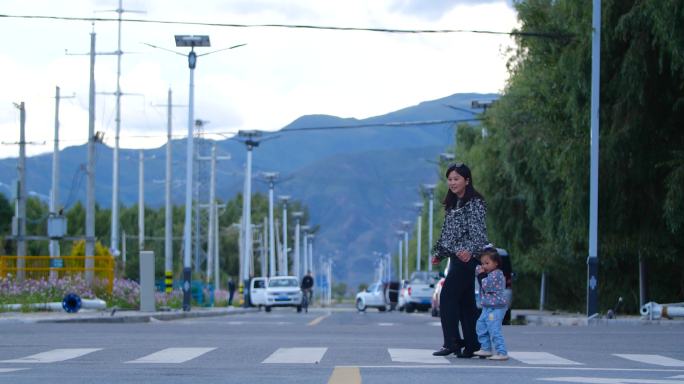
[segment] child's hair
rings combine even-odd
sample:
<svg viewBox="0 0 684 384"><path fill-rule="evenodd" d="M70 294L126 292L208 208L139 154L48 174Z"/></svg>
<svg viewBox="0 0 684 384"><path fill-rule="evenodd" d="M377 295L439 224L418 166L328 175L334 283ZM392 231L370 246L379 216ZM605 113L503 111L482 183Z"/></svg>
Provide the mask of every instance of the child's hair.
<svg viewBox="0 0 684 384"><path fill-rule="evenodd" d="M483 251L480 256L480 260L485 257L487 257L497 265L497 267L501 266L501 261L502 263L501 257L498 253L496 249L492 247L488 247L483 250Z"/></svg>

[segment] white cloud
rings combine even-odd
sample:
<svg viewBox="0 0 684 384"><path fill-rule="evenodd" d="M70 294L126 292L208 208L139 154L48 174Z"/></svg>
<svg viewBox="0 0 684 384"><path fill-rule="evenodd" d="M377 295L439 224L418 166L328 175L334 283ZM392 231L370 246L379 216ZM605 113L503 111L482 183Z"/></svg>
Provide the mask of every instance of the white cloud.
<svg viewBox="0 0 684 384"><path fill-rule="evenodd" d="M207 34L211 36L212 48L197 50L200 54L246 42L244 47L199 57L195 77L195 117L210 121L206 131L230 132L239 129L279 129L301 115L321 113L360 118L383 114L402 107L460 92L495 92L502 89L507 75L502 50L513 43L506 35L463 33L437 34L400 34L276 28L235 28L130 22L123 25L122 92L140 94L122 97L122 122L121 143L123 147L149 147L164 144L166 132L166 111L157 105L166 103L168 89L172 87L174 104L187 104L189 74L185 49L178 49L183 55L150 48L144 42L174 50L173 34ZM91 25L84 22L9 18L0 23L0 33L13 36L0 52L0 125L6 142L18 140L18 112L11 102L25 101L27 108L27 141L48 141L49 145L27 147L28 154L50 151L54 121L54 87L59 84L63 94L76 93L76 99L64 99L61 104L62 147L82 143L87 138L88 102L88 56L66 56L63 50L82 54L88 51ZM517 24L515 12L504 0L478 1L442 1L429 3L393 0L373 1L352 0L323 2L314 0L205 1L191 9L184 0L124 0L124 10L145 10L146 14L125 13L124 18L250 24L272 23L410 29L473 29L508 32ZM116 0L6 0L2 12L11 15L48 15L78 17L116 17L115 13L94 12L117 8ZM115 98L110 95L97 95L96 130L106 131L106 142L113 146L115 125ZM96 57L96 87L98 92L114 92L116 88L116 56L101 55ZM97 22L97 52L116 51L117 22ZM187 108L174 108L174 132L180 136L186 132ZM1 146L0 157L17 156L17 147Z"/></svg>

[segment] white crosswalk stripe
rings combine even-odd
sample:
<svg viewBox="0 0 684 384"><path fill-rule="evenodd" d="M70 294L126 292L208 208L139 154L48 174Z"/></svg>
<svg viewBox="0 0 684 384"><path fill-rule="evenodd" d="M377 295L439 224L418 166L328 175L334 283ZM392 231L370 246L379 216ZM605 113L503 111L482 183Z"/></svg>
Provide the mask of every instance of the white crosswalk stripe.
<svg viewBox="0 0 684 384"><path fill-rule="evenodd" d="M185 362L196 358L217 348L213 347L209 348L167 348L140 358L135 360L128 361L125 363L159 364L176 364Z"/></svg>
<svg viewBox="0 0 684 384"><path fill-rule="evenodd" d="M582 365L581 363L566 359L547 352L509 352L508 355L512 358L526 364L535 365Z"/></svg>
<svg viewBox="0 0 684 384"><path fill-rule="evenodd" d="M649 364L662 366L669 367L684 367L684 361L671 358L659 355L653 354L612 354L615 356L623 358L629 360Z"/></svg>
<svg viewBox="0 0 684 384"><path fill-rule="evenodd" d="M433 351L428 349L388 349L392 361L395 362L411 363L430 364L449 364L449 362L444 356L432 356Z"/></svg>
<svg viewBox="0 0 684 384"><path fill-rule="evenodd" d="M80 357L93 352L101 350L101 348L64 348L60 349L55 349L17 359L6 360L0 361L3 363L53 363L72 359Z"/></svg>
<svg viewBox="0 0 684 384"><path fill-rule="evenodd" d="M311 364L320 362L328 348L279 348L261 363L266 364L296 364L301 363Z"/></svg>
<svg viewBox="0 0 684 384"><path fill-rule="evenodd" d="M0 373L6 373L18 371L25 370L29 369L27 368L0 368Z"/></svg>

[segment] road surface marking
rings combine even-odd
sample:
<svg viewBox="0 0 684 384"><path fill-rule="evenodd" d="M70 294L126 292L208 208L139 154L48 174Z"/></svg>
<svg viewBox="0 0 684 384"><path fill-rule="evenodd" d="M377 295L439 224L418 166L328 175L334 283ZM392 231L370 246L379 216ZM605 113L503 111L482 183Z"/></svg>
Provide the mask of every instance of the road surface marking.
<svg viewBox="0 0 684 384"><path fill-rule="evenodd" d="M646 379L611 378L587 377L550 377L548 378L541 378L537 380L560 382L590 384L684 384L684 381L677 380L675 381L672 380Z"/></svg>
<svg viewBox="0 0 684 384"><path fill-rule="evenodd" d="M431 322L429 323L428 324L428 325L433 326L440 326L441 328L441 322Z"/></svg>
<svg viewBox="0 0 684 384"><path fill-rule="evenodd" d="M535 365L583 365L577 362L562 358L553 354L545 352L508 352L510 357L526 364Z"/></svg>
<svg viewBox="0 0 684 384"><path fill-rule="evenodd" d="M320 362L327 350L327 348L279 348L261 363L266 364L295 364L300 363L311 364Z"/></svg>
<svg viewBox="0 0 684 384"><path fill-rule="evenodd" d="M36 354L17 359L6 360L0 361L4 363L50 363L63 361L76 358L93 352L101 350L101 348L66 348L62 349L54 349L49 351Z"/></svg>
<svg viewBox="0 0 684 384"><path fill-rule="evenodd" d="M29 369L27 368L0 368L0 373L6 373L23 370ZM359 382L360 384L360 381Z"/></svg>
<svg viewBox="0 0 684 384"><path fill-rule="evenodd" d="M377 326L393 326L396 324L389 322L382 322L377 324L379 325Z"/></svg>
<svg viewBox="0 0 684 384"><path fill-rule="evenodd" d="M136 363L165 364L171 364L182 363L191 360L211 351L217 348L167 348L140 358L135 360L128 361L125 363Z"/></svg>
<svg viewBox="0 0 684 384"><path fill-rule="evenodd" d="M327 384L361 384L362 382L359 367L335 367L331 376Z"/></svg>
<svg viewBox="0 0 684 384"><path fill-rule="evenodd" d="M316 325L326 318L330 316L330 314L326 314L328 315L323 315L316 318L307 324L309 326L314 326Z"/></svg>
<svg viewBox="0 0 684 384"><path fill-rule="evenodd" d="M433 350L425 349L387 349L393 362L413 363L432 364L449 364L449 361L445 357L432 355Z"/></svg>
<svg viewBox="0 0 684 384"><path fill-rule="evenodd" d="M644 363L668 367L684 367L684 361L671 358L659 355L651 354L614 354L612 355L633 361Z"/></svg>

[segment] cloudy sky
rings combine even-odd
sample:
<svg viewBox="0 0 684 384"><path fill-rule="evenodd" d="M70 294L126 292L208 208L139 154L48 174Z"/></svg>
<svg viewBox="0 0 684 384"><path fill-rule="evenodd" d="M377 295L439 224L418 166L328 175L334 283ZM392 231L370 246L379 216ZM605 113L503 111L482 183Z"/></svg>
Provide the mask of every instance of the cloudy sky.
<svg viewBox="0 0 684 384"><path fill-rule="evenodd" d="M175 48L174 34L210 35L212 47L197 49L198 55L243 43L247 46L199 57L195 75L195 117L207 121L206 132L230 134L240 129L277 130L305 114L328 114L343 117L366 118L458 92L501 92L507 77L505 61L513 40L505 34L457 33L393 33L269 27L236 27L154 23L158 21L251 25L278 24L364 28L468 30L510 32L518 24L509 0L204 0L191 2L178 0L123 0L123 9L138 12L124 13L122 17L148 21L122 23L122 61L121 90L128 95L122 97L121 146L126 148L157 147L166 141L166 105L168 89L173 90L174 137L181 138L186 135L189 73L185 48ZM3 40L0 56L0 126L3 133L0 158L18 156L18 146L9 144L19 140L19 112L13 103L25 102L27 114L27 141L46 144L27 146L28 155L52 151L55 108L55 87L60 86L63 99L60 104L61 148L86 142L88 125L89 58L84 55L90 48L90 31L96 31L97 52L111 53L117 50L117 23L109 21L88 22L38 18L1 17L0 30ZM0 4L0 15L115 19L119 0L3 0ZM105 143L113 146L115 129L115 96L99 94L96 106L96 130L105 132ZM116 89L116 55L99 55L96 59L96 92L113 93ZM182 55L148 47L145 43L179 51Z"/></svg>

